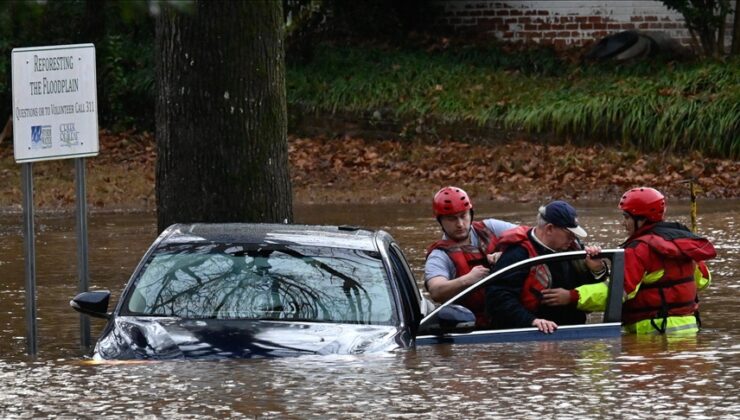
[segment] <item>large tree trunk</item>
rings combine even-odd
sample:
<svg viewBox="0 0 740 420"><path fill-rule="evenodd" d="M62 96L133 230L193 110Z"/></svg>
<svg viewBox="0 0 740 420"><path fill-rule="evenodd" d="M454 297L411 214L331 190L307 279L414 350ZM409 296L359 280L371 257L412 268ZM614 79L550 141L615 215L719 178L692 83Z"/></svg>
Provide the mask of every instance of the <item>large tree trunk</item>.
<svg viewBox="0 0 740 420"><path fill-rule="evenodd" d="M736 0L735 3L733 31L731 49L731 54L736 55L740 54L740 0Z"/></svg>
<svg viewBox="0 0 740 420"><path fill-rule="evenodd" d="M156 174L158 225L160 231L174 222L292 222L292 199L288 163L282 8L280 0L231 1L227 0L199 0L191 13L177 13L166 9L157 20L156 41L157 69L156 135L158 156Z"/></svg>

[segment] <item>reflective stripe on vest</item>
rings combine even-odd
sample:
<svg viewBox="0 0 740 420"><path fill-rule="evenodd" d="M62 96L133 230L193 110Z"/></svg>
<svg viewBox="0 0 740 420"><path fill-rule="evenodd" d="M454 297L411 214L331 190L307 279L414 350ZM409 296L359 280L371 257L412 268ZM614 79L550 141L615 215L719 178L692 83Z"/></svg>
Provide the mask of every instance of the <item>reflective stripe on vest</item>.
<svg viewBox="0 0 740 420"><path fill-rule="evenodd" d="M663 334L689 335L698 333L698 324L695 316L690 315L684 316L670 316L666 318L666 324ZM651 324L663 321L660 319L646 319L633 323L624 325L624 331L630 333L644 335L658 335L662 333Z"/></svg>

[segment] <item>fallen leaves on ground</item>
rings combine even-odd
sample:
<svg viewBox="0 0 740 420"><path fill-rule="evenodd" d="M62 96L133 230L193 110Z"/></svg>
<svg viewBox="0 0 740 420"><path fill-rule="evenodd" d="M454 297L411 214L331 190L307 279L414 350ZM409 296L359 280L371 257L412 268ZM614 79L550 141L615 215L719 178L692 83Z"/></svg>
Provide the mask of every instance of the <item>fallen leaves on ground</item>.
<svg viewBox="0 0 740 420"><path fill-rule="evenodd" d="M332 198L331 189L338 201L357 201L368 202L397 201L404 202L427 201L437 188L450 184L462 187L478 198L509 201L531 201L557 198L578 199L613 199L628 188L645 185L659 189L670 197L688 198L688 180L692 179L702 190L701 196L713 198L736 198L740 192L740 165L737 161L705 158L696 153L683 156L671 154L644 154L600 146L578 147L571 145L543 145L520 140L498 145L467 144L449 140L432 143L384 140L370 141L357 138L328 139L322 138L292 138L289 143L291 170L294 188L319 194L314 199L310 193L300 201L321 202Z"/></svg>
<svg viewBox="0 0 740 420"><path fill-rule="evenodd" d="M549 145L533 143L522 140L493 145L473 144L453 141L369 140L354 137L334 138L306 138L290 137L289 142L290 169L295 203L333 203L427 202L437 189L449 184L463 187L476 199L529 202L553 199L596 199L613 200L626 189L643 185L655 187L670 197L689 198L687 179L694 179L701 190L700 196L710 198L740 198L740 162L733 160L709 159L697 154L645 154L600 146ZM115 133L100 131L100 156L88 160L87 183L88 201L93 208L125 209L154 209L156 147L152 133ZM74 165L68 160L44 162L34 166L36 206L49 208L66 208L74 206ZM4 186L0 195L0 208L18 207L21 203L19 166L13 162L12 146L0 144L0 177Z"/></svg>

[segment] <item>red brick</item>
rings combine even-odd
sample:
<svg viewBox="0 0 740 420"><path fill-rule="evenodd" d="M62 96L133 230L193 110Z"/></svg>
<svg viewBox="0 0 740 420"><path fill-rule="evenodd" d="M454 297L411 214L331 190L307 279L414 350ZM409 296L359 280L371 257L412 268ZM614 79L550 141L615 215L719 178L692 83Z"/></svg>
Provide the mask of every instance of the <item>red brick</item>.
<svg viewBox="0 0 740 420"><path fill-rule="evenodd" d="M644 16L644 21L649 22L654 22L658 21L658 17L656 16Z"/></svg>
<svg viewBox="0 0 740 420"><path fill-rule="evenodd" d="M591 23L581 23L580 25L580 29L583 30L590 30L594 29L594 25Z"/></svg>

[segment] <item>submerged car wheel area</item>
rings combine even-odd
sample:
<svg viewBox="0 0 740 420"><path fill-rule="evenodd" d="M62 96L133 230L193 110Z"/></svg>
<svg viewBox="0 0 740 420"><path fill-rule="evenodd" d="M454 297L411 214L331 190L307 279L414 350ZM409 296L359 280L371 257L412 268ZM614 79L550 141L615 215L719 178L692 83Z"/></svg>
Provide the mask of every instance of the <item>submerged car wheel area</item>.
<svg viewBox="0 0 740 420"><path fill-rule="evenodd" d="M534 258L492 274L437 308L422 296L402 251L388 233L351 227L231 223L227 224L180 224L169 227L151 245L134 271L114 310L108 314L109 291L82 292L69 303L74 309L84 314L109 319L92 353L95 359L125 359L238 358L292 356L308 354L353 354L440 343L487 343L504 341L606 337L619 335L622 279L622 250L604 251L603 255L612 260L611 298L602 323L559 328L554 334L545 335L534 329L475 331L475 319L471 312L456 303L469 293L487 285L510 269L531 267L553 258L582 260L586 254L581 251Z"/></svg>

